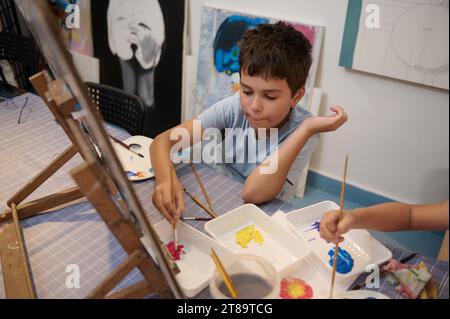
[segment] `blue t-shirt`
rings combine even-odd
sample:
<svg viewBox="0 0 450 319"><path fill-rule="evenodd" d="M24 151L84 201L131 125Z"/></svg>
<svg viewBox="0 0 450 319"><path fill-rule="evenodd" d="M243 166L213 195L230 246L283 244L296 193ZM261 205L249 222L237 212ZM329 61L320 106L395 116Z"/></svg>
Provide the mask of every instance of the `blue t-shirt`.
<svg viewBox="0 0 450 319"><path fill-rule="evenodd" d="M254 169L267 159L292 132L299 127L304 120L312 116L312 114L303 108L297 107L292 110L289 120L282 128L278 130L278 136L272 135L264 140L260 140L256 139L255 130L250 125L246 117L241 108L239 92L231 97L222 100L202 112L198 117L201 123L202 128L208 132L208 129L218 129L225 133L225 137L221 143L220 154L216 154L216 159L212 166L221 173L234 179L244 183L246 178L252 173ZM318 142L319 136L316 134L309 139L293 163L289 171L286 182L281 192L277 197L285 201L290 201L295 194L299 180Z"/></svg>

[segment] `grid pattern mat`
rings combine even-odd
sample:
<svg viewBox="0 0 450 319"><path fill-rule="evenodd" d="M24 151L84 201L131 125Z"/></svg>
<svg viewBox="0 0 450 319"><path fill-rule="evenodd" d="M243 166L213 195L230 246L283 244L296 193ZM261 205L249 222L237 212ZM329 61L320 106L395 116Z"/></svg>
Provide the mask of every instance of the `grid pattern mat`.
<svg viewBox="0 0 450 319"><path fill-rule="evenodd" d="M21 222L38 298L83 298L94 288L121 262L125 259L126 255L103 221L87 201L54 212L36 216ZM6 201L38 172L45 168L49 162L64 151L69 145L69 141L41 99L33 94L26 94L11 101L0 103L0 182L0 212L6 208ZM214 170L198 165L198 172L213 201L217 214L223 214L243 204L241 197L242 185L218 174ZM81 158L77 155L37 190L26 200L38 198L76 185L67 172L81 163ZM414 262L424 261L432 273L439 286L440 298L448 298L448 264L418 255ZM163 218L152 205L151 198L155 181L151 180L132 184L146 212L154 224ZM176 169L181 182L188 190L199 198L204 198L189 166L181 166ZM67 265L76 264L80 270L80 288L66 288L66 280L69 274L66 270ZM287 212L293 209L291 205L277 200L260 206L269 216L279 210ZM186 216L204 217L205 213L194 203L185 196ZM394 299L400 297L393 287L382 278L380 291ZM136 269L126 277L117 289L138 281L143 278ZM130 136L123 130L107 125L108 132L121 140ZM203 232L203 222L188 221L187 223ZM5 298L5 294L2 275L0 278L0 298ZM210 298L209 292L206 288L195 298ZM398 259L405 255L403 251L392 249L394 256ZM28 96L28 101L22 113L21 123L17 124L21 109ZM361 276L354 284L363 283L365 276Z"/></svg>

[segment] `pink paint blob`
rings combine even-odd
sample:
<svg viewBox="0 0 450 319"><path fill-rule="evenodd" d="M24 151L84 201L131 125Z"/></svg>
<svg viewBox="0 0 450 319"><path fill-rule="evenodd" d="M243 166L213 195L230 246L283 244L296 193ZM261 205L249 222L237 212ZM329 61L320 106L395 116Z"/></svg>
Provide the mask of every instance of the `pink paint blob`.
<svg viewBox="0 0 450 319"><path fill-rule="evenodd" d="M185 254L184 247L185 249L184 245L178 245L175 249L175 245L173 241L170 241L166 246L170 253L173 261L177 261L180 260L182 254Z"/></svg>

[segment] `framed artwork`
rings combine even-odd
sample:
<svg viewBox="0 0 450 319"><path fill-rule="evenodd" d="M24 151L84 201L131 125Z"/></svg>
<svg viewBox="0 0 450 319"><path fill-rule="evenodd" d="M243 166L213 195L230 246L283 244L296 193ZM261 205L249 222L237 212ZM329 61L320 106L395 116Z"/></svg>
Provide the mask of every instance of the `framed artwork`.
<svg viewBox="0 0 450 319"><path fill-rule="evenodd" d="M349 0L339 65L351 69L448 90L449 86L449 1L358 0Z"/></svg>
<svg viewBox="0 0 450 319"><path fill-rule="evenodd" d="M163 131L180 123L181 117L182 93L182 69L185 5L184 1L164 0L111 0L107 1L92 1L94 54L100 61L100 82L126 91L140 97L146 108L146 114L144 134L150 137L154 137Z"/></svg>

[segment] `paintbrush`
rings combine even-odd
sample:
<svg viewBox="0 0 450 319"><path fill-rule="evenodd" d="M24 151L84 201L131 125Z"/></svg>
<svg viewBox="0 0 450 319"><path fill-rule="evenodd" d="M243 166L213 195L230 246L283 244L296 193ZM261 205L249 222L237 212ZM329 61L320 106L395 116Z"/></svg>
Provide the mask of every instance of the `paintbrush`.
<svg viewBox="0 0 450 319"><path fill-rule="evenodd" d="M128 150L138 156L142 158L144 158L144 154L143 156L142 154L137 152L130 147L130 146L116 138L111 135L108 134L109 137L115 142Z"/></svg>
<svg viewBox="0 0 450 319"><path fill-rule="evenodd" d="M345 186L347 173L348 161L349 156L347 154L345 161L344 173L343 180L341 187L340 204L340 206L338 224L341 222L343 215L343 205L345 193ZM330 291L329 298L332 299L335 281L336 272L337 266L337 262L339 245L339 241L337 241L335 245L332 274L331 286Z"/></svg>
<svg viewBox="0 0 450 319"><path fill-rule="evenodd" d="M213 218L196 217L181 217L180 220L185 221L209 221L213 219Z"/></svg>
<svg viewBox="0 0 450 319"><path fill-rule="evenodd" d="M216 266L218 272L222 278L229 292L231 297L234 299L236 299L239 293L236 289L231 279L227 273L223 265L213 248L211 248L211 256Z"/></svg>
<svg viewBox="0 0 450 319"><path fill-rule="evenodd" d="M171 187L171 192L172 202L176 209L176 204L174 186L174 182L173 169L172 167L170 171ZM177 220L175 220L175 222L171 225L173 226L174 244L175 249L179 248L178 247L177 228Z"/></svg>
<svg viewBox="0 0 450 319"><path fill-rule="evenodd" d="M200 200L195 196L185 189L184 188L184 192L200 207L206 212L213 218L216 218L217 216L216 214L212 212L207 208L206 208Z"/></svg>
<svg viewBox="0 0 450 319"><path fill-rule="evenodd" d="M190 165L197 181L207 202L211 212L217 217L217 215L212 205L212 203L209 197L197 172L193 164L191 162Z"/></svg>

